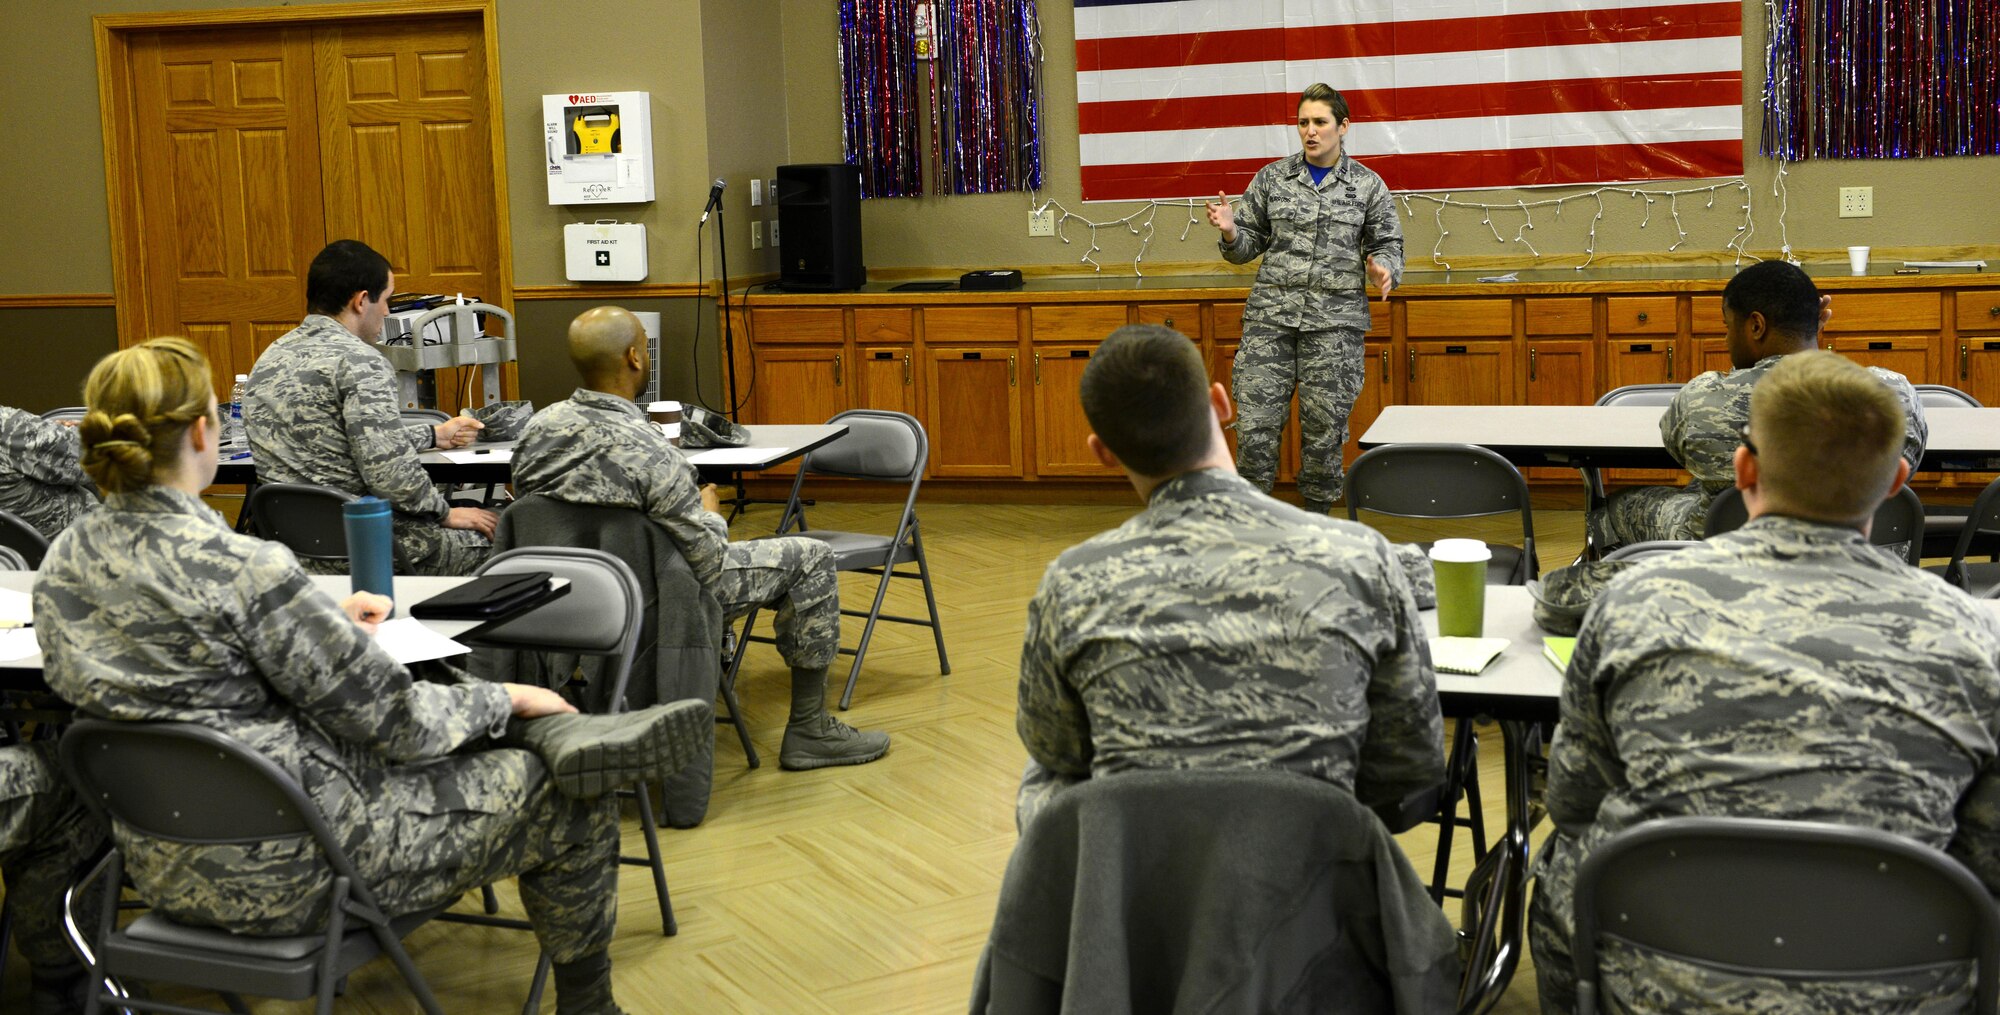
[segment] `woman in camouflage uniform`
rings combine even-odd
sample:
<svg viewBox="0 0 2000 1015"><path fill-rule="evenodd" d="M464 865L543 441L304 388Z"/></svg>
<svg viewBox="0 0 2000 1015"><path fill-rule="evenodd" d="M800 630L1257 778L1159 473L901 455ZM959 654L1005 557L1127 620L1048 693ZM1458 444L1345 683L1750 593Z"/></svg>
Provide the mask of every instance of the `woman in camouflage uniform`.
<svg viewBox="0 0 2000 1015"><path fill-rule="evenodd" d="M1303 151L1265 166L1252 179L1237 210L1222 196L1208 206L1208 218L1220 230L1220 250L1227 261L1240 264L1264 255L1244 312L1242 339L1234 361L1233 397L1237 404L1238 472L1267 493L1275 481L1279 442L1294 390L1298 394L1304 455L1298 483L1307 510L1325 514L1343 487L1342 449L1348 438L1348 417L1365 376L1363 338L1369 326L1368 290L1386 294L1399 281L1403 265L1402 233L1389 191L1380 177L1345 154L1343 140L1350 124L1348 106L1338 90L1316 83L1302 92L1297 125Z"/></svg>

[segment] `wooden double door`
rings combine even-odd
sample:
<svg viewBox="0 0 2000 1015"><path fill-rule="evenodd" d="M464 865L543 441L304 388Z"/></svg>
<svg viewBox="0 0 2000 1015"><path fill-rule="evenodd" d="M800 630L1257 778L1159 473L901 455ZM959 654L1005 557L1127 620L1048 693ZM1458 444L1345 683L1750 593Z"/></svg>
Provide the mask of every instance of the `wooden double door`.
<svg viewBox="0 0 2000 1015"><path fill-rule="evenodd" d="M504 284L500 198L492 131L486 44L478 16L130 32L123 50L126 98L131 156L124 219L137 233L124 247L120 278L141 290L119 293L121 345L164 334L184 335L205 350L224 398L236 373L247 373L260 352L304 317L307 265L330 239L358 238L390 259L398 291L461 293L501 304L511 296ZM440 376L440 399L457 408L454 379Z"/></svg>

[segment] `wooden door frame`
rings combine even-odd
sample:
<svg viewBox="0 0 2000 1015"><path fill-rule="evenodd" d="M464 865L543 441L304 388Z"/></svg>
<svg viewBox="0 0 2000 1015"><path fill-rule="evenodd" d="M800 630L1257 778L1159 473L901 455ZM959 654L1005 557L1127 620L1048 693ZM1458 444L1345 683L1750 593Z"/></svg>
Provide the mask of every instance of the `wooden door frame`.
<svg viewBox="0 0 2000 1015"><path fill-rule="evenodd" d="M103 138L117 332L121 348L146 339L146 264L140 233L140 208L135 175L137 143L131 72L132 40L135 35L171 29L310 26L356 22L371 23L477 14L485 53L485 91L496 215L498 293L490 301L512 312L514 298L510 209L505 166L504 109L500 87L496 0L382 0L371 2L303 7L274 7L100 15L92 17Z"/></svg>

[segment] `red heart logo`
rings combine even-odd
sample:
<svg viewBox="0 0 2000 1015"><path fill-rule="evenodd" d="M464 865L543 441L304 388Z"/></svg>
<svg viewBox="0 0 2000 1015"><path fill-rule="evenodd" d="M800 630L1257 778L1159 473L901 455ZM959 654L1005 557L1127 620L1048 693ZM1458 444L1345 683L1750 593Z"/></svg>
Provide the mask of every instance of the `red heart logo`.
<svg viewBox="0 0 2000 1015"><path fill-rule="evenodd" d="M571 94L569 97L569 103L573 105L578 103L581 97L575 94Z"/></svg>

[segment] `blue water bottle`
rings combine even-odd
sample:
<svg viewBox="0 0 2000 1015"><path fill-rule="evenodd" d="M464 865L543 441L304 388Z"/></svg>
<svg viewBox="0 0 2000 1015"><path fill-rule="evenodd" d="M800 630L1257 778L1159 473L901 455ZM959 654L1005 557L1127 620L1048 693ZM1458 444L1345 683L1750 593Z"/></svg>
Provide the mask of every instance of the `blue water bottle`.
<svg viewBox="0 0 2000 1015"><path fill-rule="evenodd" d="M343 504L343 519L347 543L353 591L375 593L393 598L393 542L391 509L388 501L372 496L365 496Z"/></svg>

